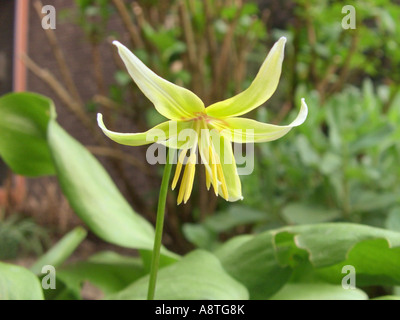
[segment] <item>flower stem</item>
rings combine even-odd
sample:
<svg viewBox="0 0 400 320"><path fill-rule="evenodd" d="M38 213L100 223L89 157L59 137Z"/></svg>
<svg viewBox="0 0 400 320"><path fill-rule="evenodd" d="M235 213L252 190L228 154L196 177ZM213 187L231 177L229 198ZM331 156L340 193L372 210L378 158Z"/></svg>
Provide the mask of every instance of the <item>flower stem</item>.
<svg viewBox="0 0 400 320"><path fill-rule="evenodd" d="M155 237L151 264L150 275L147 300L154 300L155 289L156 287L157 274L159 265L161 244L162 242L162 237L164 221L165 209L168 188L172 166L172 162L169 161L169 155L167 152L166 162L165 166L160 190L159 197L157 212L156 224Z"/></svg>

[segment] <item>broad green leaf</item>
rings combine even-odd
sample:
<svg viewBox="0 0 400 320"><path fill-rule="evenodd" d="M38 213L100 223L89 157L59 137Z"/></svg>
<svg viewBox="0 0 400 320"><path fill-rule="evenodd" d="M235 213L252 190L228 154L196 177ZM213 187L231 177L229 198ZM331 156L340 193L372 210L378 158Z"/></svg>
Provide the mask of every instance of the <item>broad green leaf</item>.
<svg viewBox="0 0 400 320"><path fill-rule="evenodd" d="M293 224L304 224L319 223L334 220L341 217L341 211L336 209L331 209L314 205L307 204L303 203L292 203L282 208L282 214L284 218L288 223Z"/></svg>
<svg viewBox="0 0 400 320"><path fill-rule="evenodd" d="M205 251L197 250L190 253L178 262L159 271L155 296L155 300L241 300L248 299L248 293L245 287L227 274L216 257ZM107 298L117 300L140 299L146 299L148 286L149 276L142 278L117 294L112 295Z"/></svg>
<svg viewBox="0 0 400 320"><path fill-rule="evenodd" d="M341 285L336 285L320 283L290 283L285 285L281 290L271 297L272 300L367 300L368 298L366 293L359 289L344 289Z"/></svg>
<svg viewBox="0 0 400 320"><path fill-rule="evenodd" d="M61 266L64 261L69 258L69 257L75 250L84 239L87 233L82 227L78 227L71 231L67 234L60 240L47 252L41 257L37 260L33 266L31 266L30 270L37 275L41 274L43 266L47 265L51 265L55 268Z"/></svg>
<svg viewBox="0 0 400 320"><path fill-rule="evenodd" d="M314 272L314 277L323 278L335 284L340 284L344 276L341 272L342 265L351 264L356 267L357 279L362 284L379 284L398 285L400 274L400 233L362 225L347 223L326 223L321 224L293 226L265 232L247 239L243 238L237 241L236 237L220 247L215 253L229 274L246 286L252 299L265 299L276 293L282 286L286 284L291 276L301 279L299 272L306 271L307 268ZM313 278L312 274L307 277Z"/></svg>
<svg viewBox="0 0 400 320"><path fill-rule="evenodd" d="M394 204L398 201L398 194L393 192L377 193L378 192L360 190L360 191L356 193L357 196L352 197L352 203L351 203L353 210L369 212L387 208Z"/></svg>
<svg viewBox="0 0 400 320"><path fill-rule="evenodd" d="M91 257L86 261L78 262L64 266L57 272L57 276L75 295L79 297L81 293L82 286L86 281L98 288L106 295L120 291L137 279L145 275L145 271L140 259L132 257L125 257L113 252L101 252Z"/></svg>
<svg viewBox="0 0 400 320"><path fill-rule="evenodd" d="M350 265L354 267L356 272L356 282L357 286L377 285L400 285L400 246L391 249L387 239L369 239L355 244L347 254L347 259L340 263L330 267L327 267L317 270L317 273L327 280L333 283L340 283L345 274L342 273L342 268L347 265Z"/></svg>
<svg viewBox="0 0 400 320"><path fill-rule="evenodd" d="M264 212L255 210L249 207L244 206L240 205L231 205L227 211L223 212L218 212L208 218L204 222L204 224L207 228L216 232L223 232L228 231L237 226L249 224L264 221L268 218L267 214Z"/></svg>
<svg viewBox="0 0 400 320"><path fill-rule="evenodd" d="M186 239L193 244L198 248L201 248L207 250L212 250L217 245L218 241L218 234L201 224L185 223L182 228L182 231Z"/></svg>
<svg viewBox="0 0 400 320"><path fill-rule="evenodd" d="M53 175L55 172L50 152L46 140L47 124L53 113L53 105L51 100L42 96L31 93L12 93L0 97L0 155L11 169L18 174L33 177L47 175Z"/></svg>
<svg viewBox="0 0 400 320"><path fill-rule="evenodd" d="M223 266L228 273L238 281L246 286L249 291L250 299L266 299L280 289L289 279L292 272L291 268L287 266L282 266L278 261L276 254L274 243L274 237L272 232L267 232L262 234L255 236L250 239L242 238L237 242L233 239L219 248L215 253L220 260Z"/></svg>
<svg viewBox="0 0 400 320"><path fill-rule="evenodd" d="M255 210L245 206L239 205L231 205L227 211L218 212L208 218L201 224L195 224L187 223L183 225L182 231L187 239L198 247L209 250L215 249L218 244L217 237L218 239L218 233L225 232L230 230L237 226L248 225L267 220L268 216L265 212Z"/></svg>
<svg viewBox="0 0 400 320"><path fill-rule="evenodd" d="M125 247L151 249L153 245L154 231L149 222L134 212L117 188L106 171L95 158L85 148L62 129L55 121L50 121L48 129L48 141L53 157L60 185L75 212L89 227L96 235L108 242Z"/></svg>
<svg viewBox="0 0 400 320"><path fill-rule="evenodd" d="M247 235L240 235L233 238L226 242L221 246L216 249L213 253L222 261L223 261L229 258L229 256L234 254L235 252L241 245L250 240L254 238L253 237L252 235L245 234Z"/></svg>
<svg viewBox="0 0 400 320"><path fill-rule="evenodd" d="M39 279L30 271L22 267L10 264L0 262L0 300L43 300L43 293Z"/></svg>
<svg viewBox="0 0 400 320"><path fill-rule="evenodd" d="M307 225L302 226L288 227L280 229L295 234L296 246L309 252L309 261L316 267L322 267L336 264L346 259L351 248L358 243L365 240L374 239L386 239L389 243L391 247L396 247L400 246L400 233L395 232L363 225L348 223L327 223L323 224Z"/></svg>
<svg viewBox="0 0 400 320"><path fill-rule="evenodd" d="M159 268L161 268L174 263L178 260L181 259L179 258L181 257L174 253L169 251L163 247L162 246L159 261ZM150 272L151 263L153 251L151 250L147 250L141 249L139 251L143 264L144 267L147 272Z"/></svg>
<svg viewBox="0 0 400 320"><path fill-rule="evenodd" d="M63 130L55 120L55 113L53 104L51 100L40 95L28 93L16 93L0 98L0 134L3 126L3 131L14 133L13 128L20 128L16 135L5 135L8 139L0 139L0 146L8 146L4 150L10 153L16 164L16 169L18 173L30 175L42 175L56 172L63 191L75 212L89 227L93 232L106 241L122 246L132 248L153 249L154 230L150 223L132 210L115 185L108 174L95 157L90 154L82 145ZM175 259L178 257L163 248L163 253ZM26 163L31 167L23 169L24 163ZM35 154L36 149L39 153Z"/></svg>

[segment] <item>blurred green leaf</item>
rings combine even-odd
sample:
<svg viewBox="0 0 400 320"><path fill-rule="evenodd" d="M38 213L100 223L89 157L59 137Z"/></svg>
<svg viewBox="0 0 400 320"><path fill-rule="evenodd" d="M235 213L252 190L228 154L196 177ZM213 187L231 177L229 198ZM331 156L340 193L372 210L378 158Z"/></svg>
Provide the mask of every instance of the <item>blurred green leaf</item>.
<svg viewBox="0 0 400 320"><path fill-rule="evenodd" d="M51 100L45 97L31 93L12 93L0 97L0 155L8 165L15 173L32 177L47 175L53 175L55 171L52 160L50 151L46 140L47 124L52 116L53 108L53 104Z"/></svg>
<svg viewBox="0 0 400 320"><path fill-rule="evenodd" d="M101 238L107 241L124 247L150 249L153 245L154 231L150 223L134 212L119 191L105 170L91 153L62 129L55 121L51 121L48 126L48 141L53 157L60 185L76 214L88 225L91 230Z"/></svg>
<svg viewBox="0 0 400 320"><path fill-rule="evenodd" d="M266 232L249 239L243 238L238 242L234 238L220 247L215 253L220 260L226 271L234 278L247 287L251 299L266 299L280 289L290 278L292 271L290 267L281 265L277 260L274 243L274 236L272 232Z"/></svg>
<svg viewBox="0 0 400 320"><path fill-rule="evenodd" d="M223 212L218 212L208 218L204 222L204 226L209 229L217 233L227 231L237 226L239 226L256 223L261 221L265 221L268 217L266 213L256 210L250 208L245 206L239 205L231 205L227 211Z"/></svg>
<svg viewBox="0 0 400 320"><path fill-rule="evenodd" d="M7 126L13 125L16 129L10 130L7 137L9 153L13 154L12 162L20 166L24 163L36 162L43 163L41 159L19 151L21 144L30 144L39 150L46 150L46 160L52 159L51 170L55 169L62 189L75 213L81 218L96 235L108 242L130 248L138 248L152 250L154 238L154 230L151 224L141 216L134 212L128 203L123 197L109 175L94 156L77 141L61 128L55 120L55 112L53 102L49 99L39 95L27 93L13 93L1 98L5 107L4 114L8 117ZM178 257L163 248L163 254L170 255L174 260ZM44 174L43 166L34 169L36 174ZM40 144L36 145L37 138L40 137ZM33 152L28 145L27 150ZM47 162L45 168L49 169Z"/></svg>
<svg viewBox="0 0 400 320"><path fill-rule="evenodd" d="M186 223L183 227L183 232L186 238L187 239L198 247L203 249L212 250L216 248L218 244L218 233L227 232L238 226L251 225L259 222L263 222L268 218L267 214L261 211L255 210L245 206L239 205L232 205L226 211L218 212L211 216L206 218L204 222L200 224Z"/></svg>
<svg viewBox="0 0 400 320"><path fill-rule="evenodd" d="M345 260L333 266L322 268L316 272L323 278L333 283L341 283L343 277L342 268L347 265L354 266L356 273L356 280L357 286L384 285L400 285L400 247L398 241L395 245L389 239L392 237L382 237L382 238L364 240L355 244L348 252ZM400 233L397 233L397 237L400 237Z"/></svg>
<svg viewBox="0 0 400 320"><path fill-rule="evenodd" d="M211 250L216 247L218 239L218 234L213 231L205 227L204 225L200 224L187 223L182 226L182 231L186 239L193 244L198 248L206 249L207 250Z"/></svg>
<svg viewBox="0 0 400 320"><path fill-rule="evenodd" d="M400 207L393 207L395 208L391 209L387 217L385 222L385 226L387 229L395 231L400 232Z"/></svg>
<svg viewBox="0 0 400 320"><path fill-rule="evenodd" d="M132 282L145 275L145 271L140 258L125 257L113 252L101 252L92 256L86 261L77 262L63 267L57 271L57 276L75 295L80 296L83 284L87 281L102 291L104 295L112 294L121 290L128 286Z"/></svg>
<svg viewBox="0 0 400 320"><path fill-rule="evenodd" d="M367 300L368 298L366 293L359 289L344 289L342 286L322 283L290 283L285 285L281 290L271 297L271 300Z"/></svg>
<svg viewBox="0 0 400 320"><path fill-rule="evenodd" d="M357 283L364 285L374 284L389 285L398 285L400 280L400 233L356 224L344 223L326 223L321 224L293 226L267 231L258 235L238 239L234 238L219 248L215 253L228 273L246 286L249 291L251 299L265 299L270 297L280 290L289 280L293 273L299 274L304 271L304 266L308 266L318 279L324 279L334 284L341 284L343 276L342 267L349 264L355 267L357 274Z"/></svg>
<svg viewBox="0 0 400 320"><path fill-rule="evenodd" d="M337 219L341 217L341 211L337 209L331 209L319 206L314 204L296 203L292 203L282 208L282 215L289 224L306 224L326 222L331 221Z"/></svg>
<svg viewBox="0 0 400 320"><path fill-rule="evenodd" d="M41 274L43 266L47 265L51 265L56 268L56 267L61 266L64 261L66 261L79 245L85 238L87 233L82 227L77 227L68 233L60 240L47 252L42 256L32 265L30 269L34 274L39 275Z"/></svg>
<svg viewBox="0 0 400 320"><path fill-rule="evenodd" d="M243 300L248 299L248 292L244 286L230 277L224 270L216 257L208 252L197 250L190 253L177 263L159 270L157 282L157 289L155 295L155 299L160 300L225 300ZM147 276L139 280L120 292L109 296L108 299L119 300L146 299L149 277Z"/></svg>
<svg viewBox="0 0 400 320"><path fill-rule="evenodd" d="M43 293L41 285L39 279L30 271L22 267L10 264L0 262L0 300L43 300Z"/></svg>

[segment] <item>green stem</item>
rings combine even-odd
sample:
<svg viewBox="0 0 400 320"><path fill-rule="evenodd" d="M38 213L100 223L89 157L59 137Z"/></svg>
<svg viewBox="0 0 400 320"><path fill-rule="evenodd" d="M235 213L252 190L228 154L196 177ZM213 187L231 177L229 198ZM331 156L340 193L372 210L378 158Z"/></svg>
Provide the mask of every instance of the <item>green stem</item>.
<svg viewBox="0 0 400 320"><path fill-rule="evenodd" d="M160 253L161 246L165 211L166 201L169 183L172 166L172 162L169 161L169 154L167 153L166 161L160 190L159 197L157 212L156 225L154 245L153 249L151 267L150 272L150 276L147 300L154 300L158 268L159 267Z"/></svg>

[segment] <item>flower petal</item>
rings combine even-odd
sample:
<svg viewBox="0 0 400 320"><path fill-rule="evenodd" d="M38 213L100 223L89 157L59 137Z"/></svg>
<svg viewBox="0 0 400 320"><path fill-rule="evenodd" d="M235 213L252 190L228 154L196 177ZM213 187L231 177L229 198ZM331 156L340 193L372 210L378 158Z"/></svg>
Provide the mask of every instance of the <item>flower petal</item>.
<svg viewBox="0 0 400 320"><path fill-rule="evenodd" d="M306 119L308 113L308 109L304 99L302 99L300 111L295 120L291 124L283 126L268 124L245 118L226 118L222 120L214 120L209 123L209 125L219 130L222 135L236 143L242 143L265 142L275 140L285 135L294 127L301 125Z"/></svg>
<svg viewBox="0 0 400 320"><path fill-rule="evenodd" d="M181 141L177 138L182 131L186 129L190 129L192 126L192 121L175 121L173 120L164 122L145 132L137 133L119 133L107 129L104 124L102 114L98 113L97 118L98 124L104 134L114 141L120 144L132 146L139 146L153 143L155 142L179 149L190 145L187 141ZM169 142L173 140L173 144Z"/></svg>
<svg viewBox="0 0 400 320"><path fill-rule="evenodd" d="M219 184L219 189L218 193L228 201L233 202L239 200L243 200L242 192L241 187L241 182L238 174L235 160L232 147L230 140L221 135L219 137L219 146L214 143L215 141L213 137L213 152L214 150L216 154L218 163L216 168L222 169L223 179L220 178L220 173L218 179L221 184ZM223 190L226 186L227 190ZM226 197L226 192L229 197Z"/></svg>
<svg viewBox="0 0 400 320"><path fill-rule="evenodd" d="M117 41L112 42L118 47L119 53L127 68L130 75L138 86L148 99L152 102L159 113L170 119L179 120L191 118L195 117L198 112L204 112L204 105L200 98L190 91L174 84L160 77L148 68L126 47Z"/></svg>
<svg viewBox="0 0 400 320"><path fill-rule="evenodd" d="M284 49L286 41L286 37L281 37L275 44L269 53L252 83L245 91L229 99L213 104L206 108L206 113L210 116L220 118L239 116L249 112L264 103L270 98L277 88L281 73L283 59L284 57Z"/></svg>

